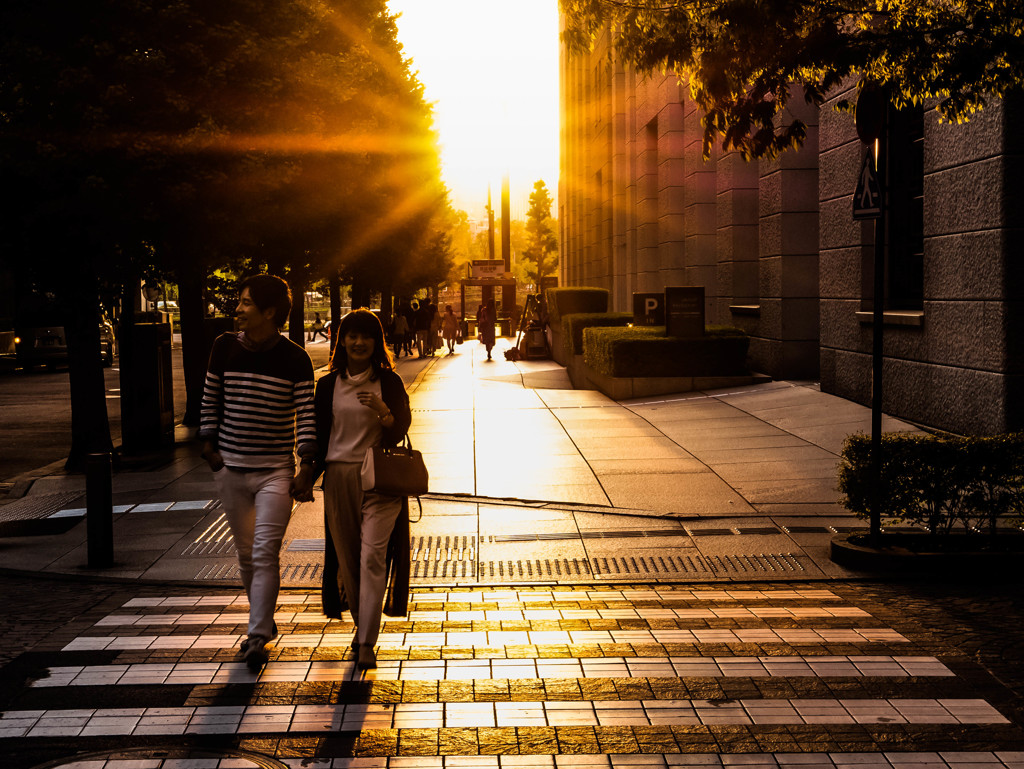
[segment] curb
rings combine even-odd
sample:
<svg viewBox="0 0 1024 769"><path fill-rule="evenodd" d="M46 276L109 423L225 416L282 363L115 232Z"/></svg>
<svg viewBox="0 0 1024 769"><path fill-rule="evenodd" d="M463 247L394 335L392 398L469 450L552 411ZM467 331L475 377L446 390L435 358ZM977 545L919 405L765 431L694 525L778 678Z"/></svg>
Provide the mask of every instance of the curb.
<svg viewBox="0 0 1024 769"><path fill-rule="evenodd" d="M958 552L914 552L898 545L876 548L850 543L849 538L857 534L840 534L830 541L830 559L838 565L857 571L892 573L907 576L918 575L932 578L945 575L960 579L972 575L990 575L1011 571L1019 574L1019 564L1024 552L1024 548L1020 547L1004 552L977 550Z"/></svg>

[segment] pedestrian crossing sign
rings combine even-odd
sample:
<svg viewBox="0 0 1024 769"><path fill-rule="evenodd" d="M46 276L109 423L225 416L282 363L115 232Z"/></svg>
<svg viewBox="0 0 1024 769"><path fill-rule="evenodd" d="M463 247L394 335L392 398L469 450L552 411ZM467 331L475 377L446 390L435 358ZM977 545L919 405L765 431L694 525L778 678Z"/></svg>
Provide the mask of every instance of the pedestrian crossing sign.
<svg viewBox="0 0 1024 769"><path fill-rule="evenodd" d="M882 191L877 171L873 152L869 150L865 155L861 170L856 187L853 204L853 216L854 220L879 218L881 214Z"/></svg>

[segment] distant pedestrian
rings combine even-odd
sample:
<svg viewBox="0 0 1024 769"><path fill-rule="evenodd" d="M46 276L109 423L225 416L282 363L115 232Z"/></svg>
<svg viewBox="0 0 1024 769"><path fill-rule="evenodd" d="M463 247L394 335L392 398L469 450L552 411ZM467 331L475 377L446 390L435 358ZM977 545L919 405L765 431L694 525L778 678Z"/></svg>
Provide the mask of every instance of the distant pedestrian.
<svg viewBox="0 0 1024 769"><path fill-rule="evenodd" d="M292 502L312 500L312 462L317 452L313 391L313 366L306 351L279 333L292 307L289 286L279 277L262 274L244 280L236 311L240 332L223 334L214 342L204 388L199 435L203 442L203 456L209 463L233 538L242 579L250 605L247 637L240 647L248 668L257 672L269 660L265 646L278 635L274 614L280 587L279 551L293 508ZM301 459L296 474L295 463L296 445Z"/></svg>
<svg viewBox="0 0 1024 769"><path fill-rule="evenodd" d="M495 344L495 315L493 309L493 302L485 302L478 307L477 316L477 321L478 333L481 341L484 345L487 353L487 360L492 360L492 350Z"/></svg>
<svg viewBox="0 0 1024 769"><path fill-rule="evenodd" d="M445 306L445 312L442 318L442 334L448 348L448 355L454 354L454 350L459 328L459 323L458 318L454 315L452 306L449 304Z"/></svg>
<svg viewBox="0 0 1024 769"><path fill-rule="evenodd" d="M408 349L408 338L410 331L409 325L405 315L398 311L395 316L393 327L392 338L396 359L400 358L403 348Z"/></svg>
<svg viewBox="0 0 1024 769"><path fill-rule="evenodd" d="M328 335L323 320L322 320L319 312L316 312L314 321L312 323L309 337L307 341L315 341L317 336L321 335L325 341L328 341Z"/></svg>
<svg viewBox="0 0 1024 769"><path fill-rule="evenodd" d="M402 348L407 357L411 357L412 353L412 349L415 343L415 322L416 308L410 304L405 304L401 313L406 318L407 330Z"/></svg>
<svg viewBox="0 0 1024 769"><path fill-rule="evenodd" d="M314 478L323 473L325 528L325 564L322 579L322 605L325 616L340 619L343 611L350 609L356 628L351 648L357 653L357 668L364 670L376 667L375 645L379 635L382 611L391 616L404 616L407 612L410 558L408 499L362 491L360 470L367 449L376 446L394 447L406 436L411 420L409 401L402 380L395 372L380 322L372 312L361 308L345 316L340 325L338 343L330 360L330 372L318 381L315 394L318 447Z"/></svg>
<svg viewBox="0 0 1024 769"><path fill-rule="evenodd" d="M427 299L420 303L415 318L416 343L419 358L432 353L429 337L430 333L430 329L433 312Z"/></svg>
<svg viewBox="0 0 1024 769"><path fill-rule="evenodd" d="M431 323L429 336L430 344L430 350L429 354L433 356L435 351L441 347L441 333L442 319L437 304L429 302Z"/></svg>

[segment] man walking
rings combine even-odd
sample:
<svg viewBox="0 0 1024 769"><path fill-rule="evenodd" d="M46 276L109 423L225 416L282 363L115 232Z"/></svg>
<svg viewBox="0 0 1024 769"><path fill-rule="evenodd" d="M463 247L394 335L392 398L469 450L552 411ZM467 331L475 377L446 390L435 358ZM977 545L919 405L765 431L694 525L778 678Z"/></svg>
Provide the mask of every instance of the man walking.
<svg viewBox="0 0 1024 769"><path fill-rule="evenodd" d="M237 315L240 332L223 334L214 342L205 383L199 435L203 442L203 455L214 472L215 481L235 543L242 579L250 604L247 638L240 649L249 668L257 673L268 660L266 646L277 634L274 612L280 587L279 551L292 510L292 500L305 501L312 498L312 461L316 454L316 430L313 397L314 387L312 361L303 349L279 333L291 309L291 295L286 282L277 277L263 274L252 276L242 283ZM296 445L300 459L299 470L295 472Z"/></svg>

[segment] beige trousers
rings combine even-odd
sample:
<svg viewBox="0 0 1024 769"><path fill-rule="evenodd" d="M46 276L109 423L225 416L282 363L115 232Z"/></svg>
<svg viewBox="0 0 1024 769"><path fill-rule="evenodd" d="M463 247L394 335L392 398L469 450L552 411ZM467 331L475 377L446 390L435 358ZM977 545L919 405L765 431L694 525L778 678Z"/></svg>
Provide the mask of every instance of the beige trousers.
<svg viewBox="0 0 1024 769"><path fill-rule="evenodd" d="M326 518L339 563L339 587L347 601L357 628L356 639L360 644L375 645L379 635L386 584L386 548L401 508L401 498L384 496L362 491L360 479L361 464L333 462L327 465L323 482Z"/></svg>

